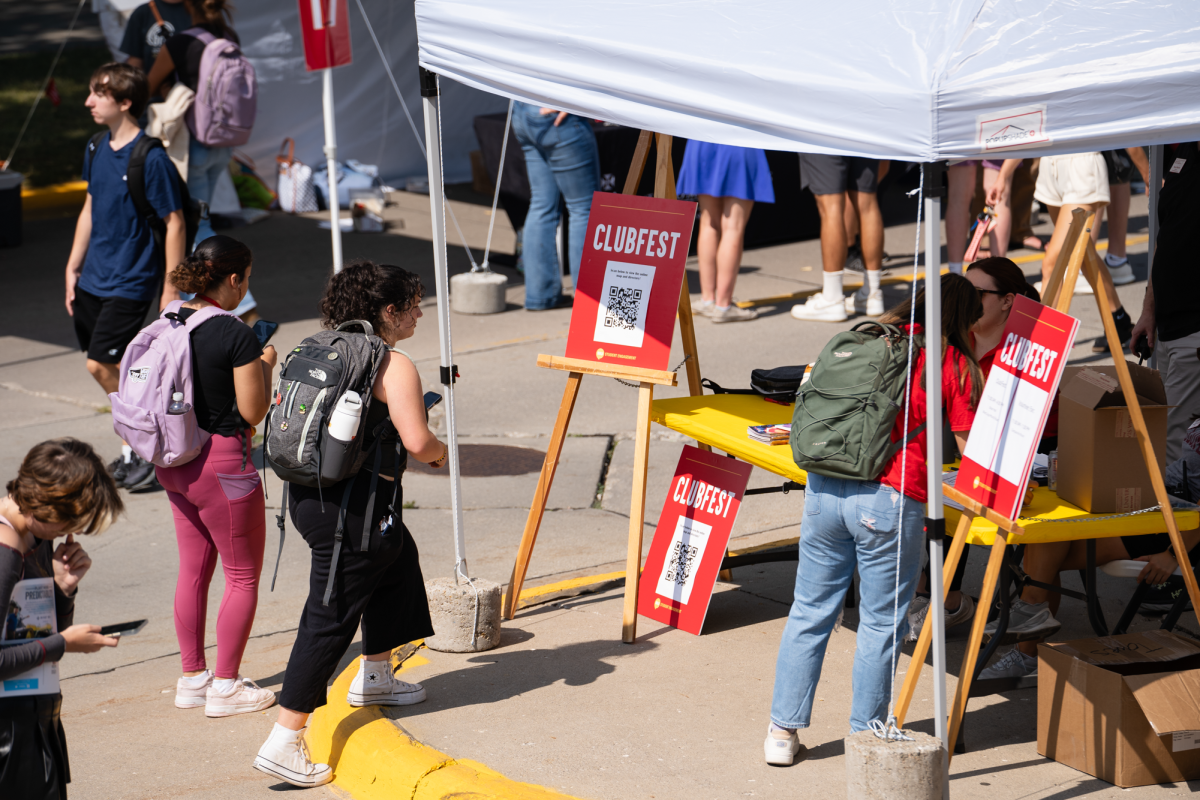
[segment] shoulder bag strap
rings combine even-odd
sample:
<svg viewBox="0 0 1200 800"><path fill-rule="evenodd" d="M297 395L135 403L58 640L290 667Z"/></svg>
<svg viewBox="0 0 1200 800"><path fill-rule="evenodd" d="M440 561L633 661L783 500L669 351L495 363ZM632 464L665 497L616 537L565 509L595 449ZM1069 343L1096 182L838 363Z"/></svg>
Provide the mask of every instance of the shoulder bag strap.
<svg viewBox="0 0 1200 800"><path fill-rule="evenodd" d="M149 0L148 5L158 25L163 26L164 24L164 20L156 6L155 0Z"/></svg>
<svg viewBox="0 0 1200 800"><path fill-rule="evenodd" d="M330 564L328 581L322 602L323 606L328 607L335 581L337 568L344 532L346 511L355 479L352 478L346 482L339 510L338 522L335 532L334 548Z"/></svg>
<svg viewBox="0 0 1200 800"><path fill-rule="evenodd" d="M372 521L380 470L382 463L382 448L380 439L376 439L372 446L375 451L373 465L373 469L369 486L369 493L367 505L364 514L363 536L360 553L368 554Z"/></svg>
<svg viewBox="0 0 1200 800"><path fill-rule="evenodd" d="M282 489L281 505L279 513L276 517L280 535L278 552L276 565L274 571L271 584L272 593L274 590L285 539L285 531L288 497L288 482L284 482Z"/></svg>

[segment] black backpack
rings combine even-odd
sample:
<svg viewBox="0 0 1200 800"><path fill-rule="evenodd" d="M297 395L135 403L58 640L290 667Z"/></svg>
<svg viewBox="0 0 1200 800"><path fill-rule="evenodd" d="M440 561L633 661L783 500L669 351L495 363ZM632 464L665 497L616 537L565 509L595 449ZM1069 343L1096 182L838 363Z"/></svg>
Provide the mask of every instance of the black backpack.
<svg viewBox="0 0 1200 800"><path fill-rule="evenodd" d="M143 134L135 143L127 166L126 183L131 198L137 211L146 221L151 230L158 256L165 263L165 249L166 223L151 206L146 197L144 169L149 152L155 148L163 149L162 140ZM185 225L185 238L184 249L185 255L192 253L200 221L209 217L208 203L192 199L185 182L176 169L171 169L171 175L180 196ZM107 131L92 136L87 145L87 157L90 174L95 155Z"/></svg>

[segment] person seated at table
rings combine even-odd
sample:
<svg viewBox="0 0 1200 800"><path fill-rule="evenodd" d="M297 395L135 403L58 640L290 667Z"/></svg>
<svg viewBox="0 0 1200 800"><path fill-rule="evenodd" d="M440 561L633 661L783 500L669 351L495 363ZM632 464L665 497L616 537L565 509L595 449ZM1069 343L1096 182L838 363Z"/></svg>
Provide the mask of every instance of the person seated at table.
<svg viewBox="0 0 1200 800"><path fill-rule="evenodd" d="M861 578L850 725L852 732L865 730L873 720L886 721L898 647L906 631L907 619L896 614L896 600L913 596L923 551L926 492L925 380L927 351L922 347L914 352L911 388L891 432L892 443L904 441L905 432L921 431L886 462L877 480L865 481L826 477L810 471L805 495L804 516L805 535L800 539L794 599L779 649L769 727L764 745L766 762L778 765L790 765L800 748L797 730L808 727L826 648L856 568ZM940 352L944 410L960 447L964 447L981 391L983 377L969 344L970 328L982 315L980 296L962 275L948 274L941 278L942 332L929 340ZM880 321L908 329L910 316L924 320L924 292L884 314Z"/></svg>
<svg viewBox="0 0 1200 800"><path fill-rule="evenodd" d="M1015 263L1005 257L991 257L974 262L967 269L965 276L974 286L979 296L983 311L982 315L971 329L970 345L986 380L1001 345L1005 327L1016 296L1021 295L1040 303L1040 296ZM945 600L945 629L970 621L975 611L975 603L971 596L963 594L961 588L971 546L965 544ZM909 609L909 641L916 641L930 605L928 564L921 577L917 592ZM1057 414L1056 408L1051 413L1039 451L1047 453L1056 446Z"/></svg>

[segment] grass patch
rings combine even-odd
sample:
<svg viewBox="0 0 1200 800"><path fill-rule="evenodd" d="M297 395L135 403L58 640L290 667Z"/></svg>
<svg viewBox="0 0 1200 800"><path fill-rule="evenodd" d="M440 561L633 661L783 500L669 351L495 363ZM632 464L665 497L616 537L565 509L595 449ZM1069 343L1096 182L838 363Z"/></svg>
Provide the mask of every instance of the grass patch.
<svg viewBox="0 0 1200 800"><path fill-rule="evenodd" d="M26 188L41 187L80 179L85 147L89 137L99 130L85 106L90 76L98 66L111 61L111 54L106 46L68 44L55 70L55 85L61 97L61 105L56 108L43 96L14 158L12 168L24 175ZM43 52L0 56L0 159L7 156L50 67L55 50Z"/></svg>

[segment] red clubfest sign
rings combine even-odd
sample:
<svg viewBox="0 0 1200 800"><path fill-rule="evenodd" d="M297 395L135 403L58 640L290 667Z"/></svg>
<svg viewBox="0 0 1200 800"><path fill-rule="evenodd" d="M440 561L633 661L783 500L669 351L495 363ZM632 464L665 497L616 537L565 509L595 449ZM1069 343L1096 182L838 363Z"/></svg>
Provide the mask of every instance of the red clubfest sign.
<svg viewBox="0 0 1200 800"><path fill-rule="evenodd" d="M704 451L692 446L685 446L670 486L639 583L638 614L696 635L701 632L715 583L752 469L750 464Z"/></svg>
<svg viewBox="0 0 1200 800"><path fill-rule="evenodd" d="M958 490L1009 519L1014 519L1022 504L1036 451L1079 325L1077 319L1021 296L1016 296L1005 327L1000 350L995 359L982 394L955 484Z"/></svg>
<svg viewBox="0 0 1200 800"><path fill-rule="evenodd" d="M349 21L348 0L298 0L307 71L315 71L350 64L352 59Z"/></svg>
<svg viewBox="0 0 1200 800"><path fill-rule="evenodd" d="M667 370L685 265L697 206L692 202L595 192L590 213L566 349L566 357L617 365L657 370Z"/></svg>

